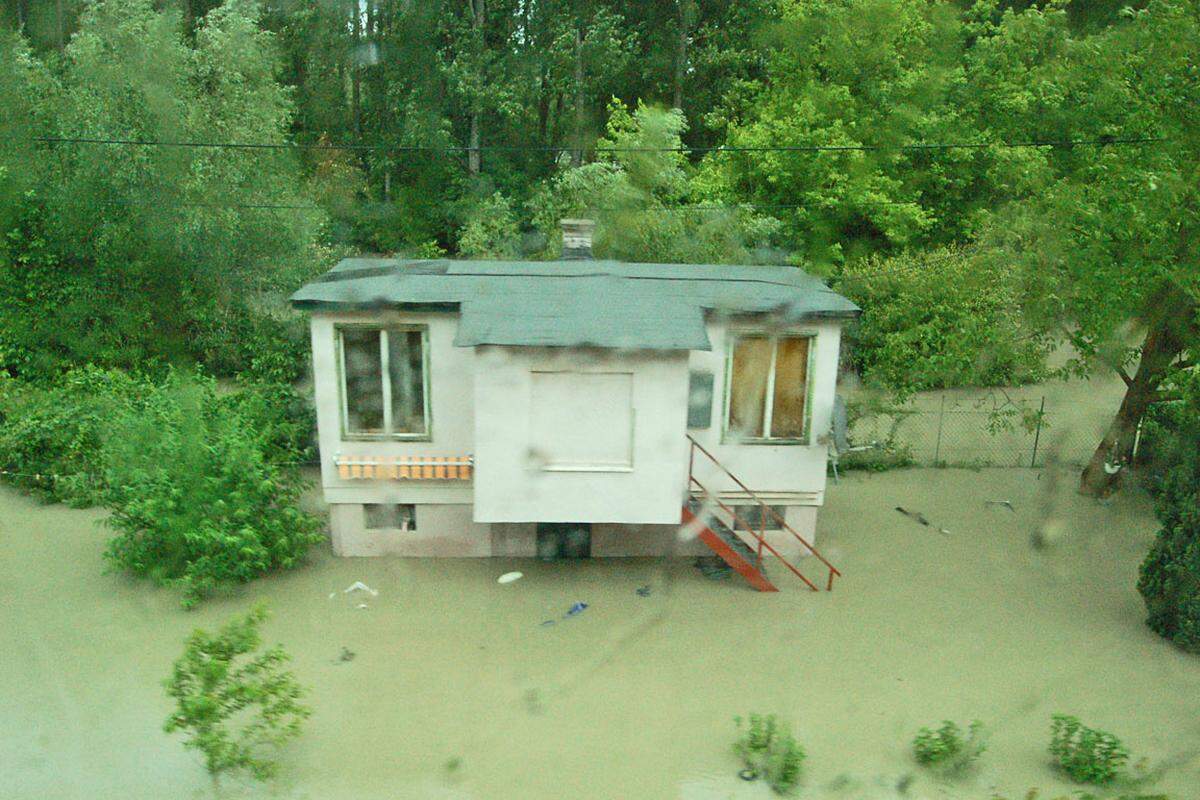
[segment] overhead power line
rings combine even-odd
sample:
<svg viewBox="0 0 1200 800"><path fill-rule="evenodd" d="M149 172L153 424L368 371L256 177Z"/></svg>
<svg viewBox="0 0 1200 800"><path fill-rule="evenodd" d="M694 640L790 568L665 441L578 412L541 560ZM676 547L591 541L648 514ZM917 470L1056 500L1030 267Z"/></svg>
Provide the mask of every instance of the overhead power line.
<svg viewBox="0 0 1200 800"><path fill-rule="evenodd" d="M1021 148L1092 146L1102 147L1152 144L1168 141L1165 137L1101 137L1081 139L1055 139L1008 142L924 142L890 145L810 145L804 144L786 145L736 146L624 147L604 146L579 148L560 145L481 145L477 147L462 145L409 145L378 143L226 142L191 140L160 140L90 137L61 137L39 136L25 140L46 144L83 144L120 146L260 150L271 151L304 150L333 151L371 151L425 153L466 153L474 151L505 152L570 152L581 149L593 153L648 152L701 153L726 152L838 152L931 151L956 149Z"/></svg>

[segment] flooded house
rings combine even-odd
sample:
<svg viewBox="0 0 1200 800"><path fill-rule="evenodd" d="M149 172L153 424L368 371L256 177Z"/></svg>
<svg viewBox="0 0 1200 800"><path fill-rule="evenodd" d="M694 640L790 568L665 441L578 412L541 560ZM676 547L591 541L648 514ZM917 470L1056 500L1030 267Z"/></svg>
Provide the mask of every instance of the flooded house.
<svg viewBox="0 0 1200 800"><path fill-rule="evenodd" d="M323 490L330 509L333 549L341 555L476 556L587 556L718 555L761 589L774 588L761 570L762 559L778 558L794 570L796 558L813 554L837 573L813 547L817 510L822 504L842 326L860 312L855 305L803 271L792 267L626 263L591 258L590 222L565 220L563 257L556 261L346 259L292 296L293 305L311 314L312 356Z"/></svg>

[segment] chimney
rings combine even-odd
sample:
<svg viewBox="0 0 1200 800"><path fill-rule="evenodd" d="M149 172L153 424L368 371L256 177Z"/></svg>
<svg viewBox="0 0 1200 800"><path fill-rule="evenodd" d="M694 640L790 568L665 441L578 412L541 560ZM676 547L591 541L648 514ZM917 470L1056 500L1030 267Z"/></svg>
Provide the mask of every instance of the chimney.
<svg viewBox="0 0 1200 800"><path fill-rule="evenodd" d="M562 234L562 259L567 260L587 260L592 259L592 241L595 223L592 219L560 219Z"/></svg>

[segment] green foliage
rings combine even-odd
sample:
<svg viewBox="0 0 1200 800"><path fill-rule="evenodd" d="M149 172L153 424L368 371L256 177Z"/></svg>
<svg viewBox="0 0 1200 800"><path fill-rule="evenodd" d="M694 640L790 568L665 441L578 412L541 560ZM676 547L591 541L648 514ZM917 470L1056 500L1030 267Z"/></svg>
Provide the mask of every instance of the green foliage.
<svg viewBox="0 0 1200 800"><path fill-rule="evenodd" d="M257 325L259 298L317 266L314 245L321 214L271 205L305 205L300 167L289 150L83 145L30 145L19 155L22 192L0 191L0 235L0 367L25 377L46 378L80 363L147 370L153 361L178 363L199 356L219 371L237 372L250 366L238 350L263 338L259 332L245 340L231 319ZM61 53L43 60L19 54L16 68L0 69L0 83L18 84L30 117L25 134L64 137L202 141L280 141L289 132L292 110L288 90L277 81L278 56L273 35L259 26L257 2L230 0L203 17L192 40L183 36L175 11L156 11L151 0L106 0L89 4Z"/></svg>
<svg viewBox="0 0 1200 800"><path fill-rule="evenodd" d="M213 381L172 379L136 413L118 413L109 423L103 453L107 491L104 504L112 511L105 523L118 532L108 545L107 556L114 566L184 590L184 605L193 605L220 585L245 582L266 573L299 565L310 546L321 539L321 520L298 508L304 484L296 468L278 460L294 453L300 433L278 405L281 392L260 387L243 395L219 399Z"/></svg>
<svg viewBox="0 0 1200 800"><path fill-rule="evenodd" d="M466 223L459 232L458 255L467 258L507 259L519 256L520 232L511 203L498 192L476 204L471 210Z"/></svg>
<svg viewBox="0 0 1200 800"><path fill-rule="evenodd" d="M1078 719L1072 716L1058 714L1052 717L1051 741L1049 751L1057 766L1075 781L1082 783L1105 784L1110 782L1117 776L1130 755L1116 736L1082 725Z"/></svg>
<svg viewBox="0 0 1200 800"><path fill-rule="evenodd" d="M950 774L961 774L973 767L986 748L985 732L981 723L977 720L971 722L965 733L954 721L944 721L938 729L924 728L920 729L912 744L915 759L919 764Z"/></svg>
<svg viewBox="0 0 1200 800"><path fill-rule="evenodd" d="M743 760L747 769L766 780L777 794L791 794L800 782L805 752L791 733L781 729L775 715L765 715L751 714L743 728L743 718L735 717L739 735L734 744L734 751Z"/></svg>
<svg viewBox="0 0 1200 800"><path fill-rule="evenodd" d="M262 781L278 771L268 752L300 734L302 723L312 712L300 702L304 692L292 673L284 668L290 658L280 645L258 652L261 643L260 628L268 613L261 605L245 615L232 619L214 635L197 628L188 639L183 655L175 663L170 678L163 683L176 708L163 724L165 733L181 732L186 736L185 747L199 751L214 782L224 773L243 769Z"/></svg>
<svg viewBox="0 0 1200 800"><path fill-rule="evenodd" d="M1013 385L1041 378L1045 352L1038 339L1023 326L1020 310L1020 290L1017 276L999 261L980 259L967 250L949 248L865 259L846 265L837 281L838 288L864 309L859 325L850 335L853 356L866 378L903 395L916 390L962 386Z"/></svg>
<svg viewBox="0 0 1200 800"><path fill-rule="evenodd" d="M778 226L774 219L754 214L747 209L715 210L697 194L698 189L691 184L691 169L681 152L648 151L644 148L679 148L686 123L679 111L663 111L641 104L632 112L616 98L610 102L607 135L596 146L614 149L603 153L601 160L564 170L537 191L530 203L535 228L541 231L547 243L543 256L557 257L561 246L560 218L589 217L597 221L593 250L597 257L646 262L745 263L760 260L760 251L767 249Z"/></svg>
<svg viewBox="0 0 1200 800"><path fill-rule="evenodd" d="M1147 608L1147 624L1158 634L1193 653L1200 653L1200 447L1200 376L1190 375L1177 382L1185 398L1155 417L1148 435L1157 448L1155 489L1157 494L1156 511L1161 527L1141 568L1137 585Z"/></svg>
<svg viewBox="0 0 1200 800"><path fill-rule="evenodd" d="M102 500L105 486L100 448L117 413L139 414L155 388L149 381L117 371L83 368L69 372L53 384L31 384L11 378L0 377L0 469L10 473L6 479L49 500L64 502L77 507L93 505Z"/></svg>

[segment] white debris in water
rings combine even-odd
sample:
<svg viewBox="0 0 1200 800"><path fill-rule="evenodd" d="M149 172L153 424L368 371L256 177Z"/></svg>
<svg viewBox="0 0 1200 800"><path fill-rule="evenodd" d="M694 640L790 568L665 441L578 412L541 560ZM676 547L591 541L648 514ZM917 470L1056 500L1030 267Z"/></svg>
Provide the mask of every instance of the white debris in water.
<svg viewBox="0 0 1200 800"><path fill-rule="evenodd" d="M362 609L367 609L368 605L364 603L362 603L357 606L357 608Z"/></svg>
<svg viewBox="0 0 1200 800"><path fill-rule="evenodd" d="M371 588L361 581L356 581L355 583L343 590L343 593L349 594L355 591L363 591L368 593L372 596L378 596L378 591Z"/></svg>
<svg viewBox="0 0 1200 800"><path fill-rule="evenodd" d="M506 584L511 583L523 577L523 573L519 571L514 571L503 574L497 578L497 583L502 584Z"/></svg>

